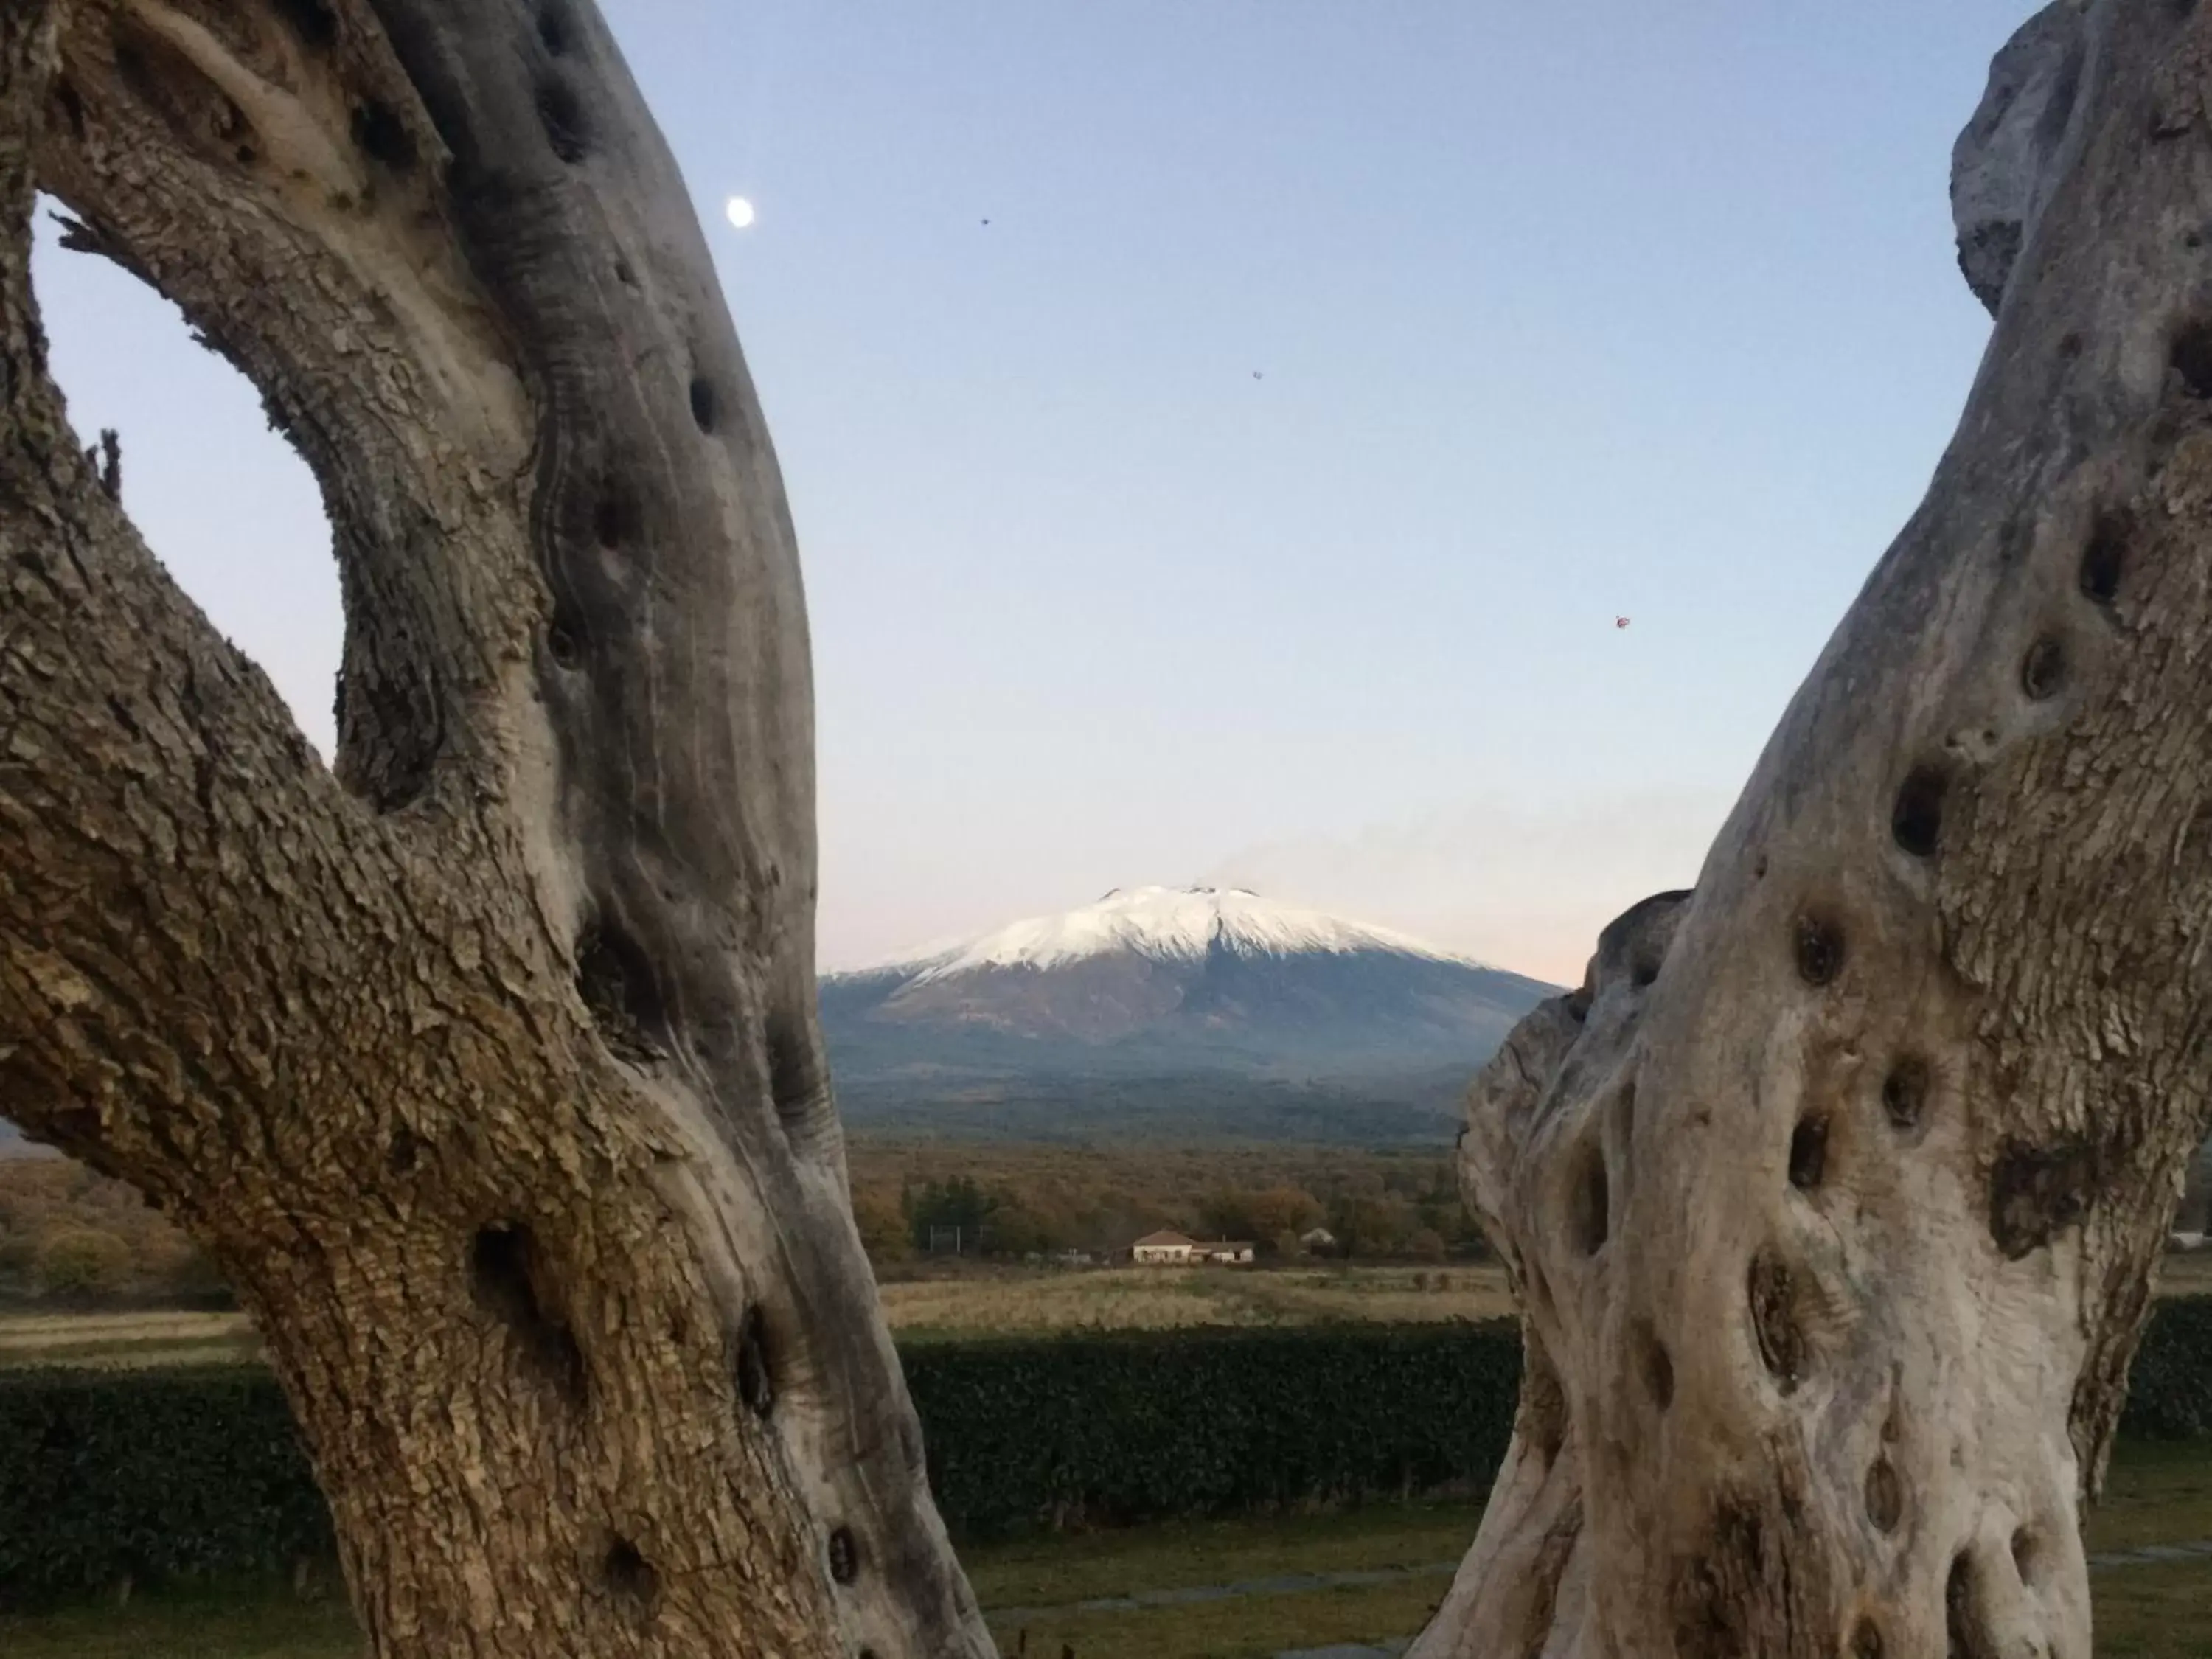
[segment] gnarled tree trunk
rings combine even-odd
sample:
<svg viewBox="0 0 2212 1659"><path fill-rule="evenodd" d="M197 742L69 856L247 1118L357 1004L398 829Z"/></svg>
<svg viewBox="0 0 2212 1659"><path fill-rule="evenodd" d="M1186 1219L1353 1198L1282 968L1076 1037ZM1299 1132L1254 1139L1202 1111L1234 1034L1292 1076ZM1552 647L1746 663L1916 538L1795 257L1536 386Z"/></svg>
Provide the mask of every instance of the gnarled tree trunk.
<svg viewBox="0 0 2212 1659"><path fill-rule="evenodd" d="M1522 1289L1528 1366L1515 1443L1478 1542L1417 1656L2087 1656L2092 1646L2079 1506L2100 1480L2182 1171L2205 1129L2212 1049L2212 11L2179 0L2062 0L2007 47L1954 161L1962 269L1997 326L1960 428L1922 508L1881 562L1787 714L1691 893L1649 900L1607 930L1581 991L1534 1012L1475 1086L1464 1146L1465 1183Z"/></svg>
<svg viewBox="0 0 2212 1659"><path fill-rule="evenodd" d="M10 0L0 8L0 1100L36 1132L152 1194L212 1249L262 1328L331 1504L351 1589L377 1655L986 1655L991 1648L925 1490L919 1436L854 1228L813 1004L810 672L793 534L760 413L679 176L601 22L582 0ZM76 241L140 272L251 377L319 475L332 518L349 617L334 773L309 751L269 684L178 592L75 446L46 368L27 269L34 184L70 204Z"/></svg>
<svg viewBox="0 0 2212 1659"><path fill-rule="evenodd" d="M599 22L580 0L13 0L0 8L0 1098L39 1133L154 1194L215 1250L262 1326L331 1501L354 1594L378 1655L984 1655L990 1648L921 1485L919 1441L852 1225L812 1003L810 696L795 556L767 438L678 175ZM1518 1438L1471 1557L1420 1655L2086 1655L2089 1625L2076 1503L2101 1466L2179 1170L2205 1126L2212 830L2212 11L2177 0L2064 0L2008 47L1958 158L1963 265L1999 325L1954 451L1788 715L1692 895L1651 901L1608 930L1583 990L1531 1016L1476 1088L1467 1183L1524 1288L1529 1362ZM324 483L349 608L336 771L315 761L270 688L167 580L71 437L46 367L27 271L33 185L71 204L75 240L146 276L254 379Z"/></svg>

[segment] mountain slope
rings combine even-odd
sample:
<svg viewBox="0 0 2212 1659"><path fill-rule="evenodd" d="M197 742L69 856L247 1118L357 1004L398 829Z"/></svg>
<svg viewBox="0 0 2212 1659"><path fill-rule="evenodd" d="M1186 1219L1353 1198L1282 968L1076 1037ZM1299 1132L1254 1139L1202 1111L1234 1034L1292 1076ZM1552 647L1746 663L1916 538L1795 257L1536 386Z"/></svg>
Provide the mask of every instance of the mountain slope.
<svg viewBox="0 0 2212 1659"><path fill-rule="evenodd" d="M842 1097L856 1121L894 1108L904 1117L928 1104L1023 1096L1043 1109L1097 1097L1101 1085L1149 1080L1186 1099L1200 1083L1250 1116L1251 1085L1323 1093L1351 1110L1362 1097L1406 1102L1418 1096L1431 1121L1522 1013L1556 988L1391 933L1232 889L1120 889L1082 909L1034 919L869 969L824 978L821 1011Z"/></svg>

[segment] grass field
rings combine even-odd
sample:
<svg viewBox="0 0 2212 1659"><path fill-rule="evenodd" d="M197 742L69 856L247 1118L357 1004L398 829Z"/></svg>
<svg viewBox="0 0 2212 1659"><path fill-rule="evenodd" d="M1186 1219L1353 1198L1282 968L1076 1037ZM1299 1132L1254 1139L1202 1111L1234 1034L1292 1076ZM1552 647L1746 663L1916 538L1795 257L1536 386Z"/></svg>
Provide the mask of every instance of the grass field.
<svg viewBox="0 0 2212 1659"><path fill-rule="evenodd" d="M1485 1264L1413 1268L1401 1267L1273 1269L1123 1267L1070 1272L1012 1272L890 1282L881 1287L887 1316L896 1333L910 1340L1030 1334L1078 1329L1172 1328L1195 1326L1275 1326L1367 1321L1394 1322L1486 1319L1510 1316L1512 1309L1501 1268Z"/></svg>
<svg viewBox="0 0 2212 1659"><path fill-rule="evenodd" d="M30 1365L165 1365L235 1362L258 1355L259 1342L245 1315L234 1312L137 1310L118 1312L0 1313L0 1368Z"/></svg>
<svg viewBox="0 0 2212 1659"><path fill-rule="evenodd" d="M880 1291L891 1327L908 1340L949 1340L1079 1330L1490 1319L1513 1312L1501 1269L1492 1263L1435 1267L1305 1267L1281 1269L1118 1267L1091 1270L978 1269L888 1281ZM142 1312L29 1314L0 1312L0 1367L55 1364L119 1366L234 1362L258 1353L258 1340L240 1313ZM2161 1294L2212 1294L2212 1250L2168 1257L2160 1286Z"/></svg>
<svg viewBox="0 0 2212 1659"><path fill-rule="evenodd" d="M962 1556L1004 1652L1013 1653L1024 1630L1030 1655L1057 1656L1065 1644L1081 1659L1256 1659L1284 1649L1411 1635L1425 1620L1449 1583L1442 1573L1416 1572L1383 1583L1129 1610L1073 1610L1076 1602L1289 1574L1425 1568L1456 1559L1474 1534L1477 1504L1382 1505L1334 1516L1193 1522L971 1548ZM356 1659L359 1650L343 1606L330 1601L305 1604L286 1591L257 1588L154 1597L29 1618L0 1617L0 1651L12 1659ZM2100 1659L2204 1659L2212 1654L2212 1560L2112 1567L2094 1575ZM2212 1537L2212 1445L2124 1447L2115 1459L2108 1500L2091 1520L2093 1551Z"/></svg>
<svg viewBox="0 0 2212 1659"><path fill-rule="evenodd" d="M1492 1265L1413 1268L1399 1267L1261 1270L1121 1267L1085 1271L985 1270L887 1283L881 1291L890 1324L904 1338L921 1340L1041 1334L1078 1329L1290 1325L1349 1321L1486 1320L1512 1312L1501 1271ZM108 1367L230 1363L258 1354L258 1341L241 1313L154 1311L27 1315L0 1312L0 1368L56 1364Z"/></svg>

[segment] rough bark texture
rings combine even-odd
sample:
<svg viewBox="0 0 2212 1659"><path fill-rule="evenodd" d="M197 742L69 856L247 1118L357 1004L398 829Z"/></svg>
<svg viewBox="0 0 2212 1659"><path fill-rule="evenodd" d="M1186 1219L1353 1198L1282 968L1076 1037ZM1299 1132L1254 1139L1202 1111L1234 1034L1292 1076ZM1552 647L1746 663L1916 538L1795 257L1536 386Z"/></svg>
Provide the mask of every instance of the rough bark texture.
<svg viewBox="0 0 2212 1659"><path fill-rule="evenodd" d="M793 533L761 416L681 179L599 19L575 0L13 0L0 8L0 1099L33 1130L146 1189L210 1246L260 1323L332 1504L349 1580L377 1655L986 1655L991 1648L925 1491L920 1439L854 1227L812 1000L813 836L810 671ZM323 483L349 609L335 769L319 763L266 682L173 586L71 435L46 367L27 267L34 186L69 204L74 242L140 273L253 380Z"/></svg>
<svg viewBox="0 0 2212 1659"><path fill-rule="evenodd" d="M793 538L761 418L676 171L598 18L574 0L15 0L0 8L0 1095L35 1130L155 1194L211 1247L260 1321L332 1502L351 1586L377 1655L985 1655L989 1645L921 1485L920 1443L852 1224L812 1001L809 675ZM1955 445L1785 719L1691 894L1651 900L1607 930L1586 984L1517 1030L1471 1097L1467 1184L1522 1289L1529 1361L1517 1438L1470 1559L1419 1655L2087 1655L2090 1633L2077 1505L2097 1482L2181 1169L2206 1126L2212 817L2212 9L2172 0L2063 0L2007 49L1956 161L1962 268L1998 324ZM33 185L70 204L76 241L145 276L254 380L324 483L349 610L335 769L315 760L265 681L176 592L69 430L46 367L27 268Z"/></svg>
<svg viewBox="0 0 2212 1659"><path fill-rule="evenodd" d="M1957 436L1921 509L1881 562L1787 714L1689 895L1662 895L1608 929L1583 988L1531 1014L1472 1091L1463 1163L1467 1190L1513 1267L1526 1310L1529 1372L1519 1433L1474 1552L1416 1656L2088 1656L2091 1620L2078 1511L2100 1480L2155 1266L2212 1079L2212 8L2166 0L2066 0L2035 18L2002 55L1955 163L1962 268L1997 325Z"/></svg>

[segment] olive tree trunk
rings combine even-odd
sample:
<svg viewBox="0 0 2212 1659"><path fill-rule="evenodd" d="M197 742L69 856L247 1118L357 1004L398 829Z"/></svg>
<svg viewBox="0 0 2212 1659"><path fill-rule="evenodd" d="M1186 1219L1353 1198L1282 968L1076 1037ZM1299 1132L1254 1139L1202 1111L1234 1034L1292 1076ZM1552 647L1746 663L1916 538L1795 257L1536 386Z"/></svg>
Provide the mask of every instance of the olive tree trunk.
<svg viewBox="0 0 2212 1659"><path fill-rule="evenodd" d="M991 1647L925 1489L920 1437L854 1229L813 1001L814 849L809 659L792 527L761 415L683 183L605 27L586 0L7 0L0 5L0 1102L39 1135L143 1188L210 1246L260 1326L331 1503L350 1588L375 1656L984 1656ZM333 523L348 617L334 769L314 757L267 681L178 592L72 436L47 368L27 267L34 186L69 204L71 241L141 274L250 377L319 477Z"/></svg>
<svg viewBox="0 0 2212 1659"><path fill-rule="evenodd" d="M795 554L769 446L681 182L601 23L578 0L11 0L0 6L0 1098L41 1135L142 1186L211 1247L261 1324L331 1503L351 1587L377 1656L977 1655L990 1649L922 1486L919 1439L853 1227L812 1000L810 686ZM2008 46L1956 158L1962 265L1998 326L1953 451L1785 719L1692 894L1651 900L1607 930L1585 986L1518 1029L1471 1097L1466 1183L1523 1290L1529 1358L1518 1435L1476 1545L1419 1656L2086 1656L2090 1643L2078 1505L2098 1480L2181 1169L2206 1126L2212 967L2212 10L2177 0L2062 0ZM319 764L261 675L214 633L141 544L47 378L27 264L33 186L70 204L72 241L148 278L251 376L323 482L349 608L336 769Z"/></svg>
<svg viewBox="0 0 2212 1659"><path fill-rule="evenodd" d="M1528 1363L1516 1438L1479 1539L1415 1659L1638 1655L2086 1659L2093 1649L2080 1510L2101 1479L2156 1262L2212 1088L2212 9L2180 0L2062 0L2007 46L1954 160L1962 270L1997 325L1960 426L1922 507L1879 566L1784 718L1691 892L1648 900L1607 929L1581 990L1534 1011L1475 1085L1462 1146L1463 1183L1517 1279Z"/></svg>

